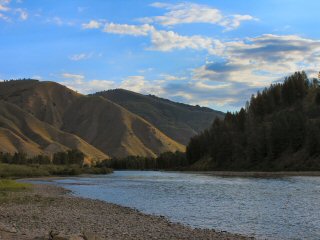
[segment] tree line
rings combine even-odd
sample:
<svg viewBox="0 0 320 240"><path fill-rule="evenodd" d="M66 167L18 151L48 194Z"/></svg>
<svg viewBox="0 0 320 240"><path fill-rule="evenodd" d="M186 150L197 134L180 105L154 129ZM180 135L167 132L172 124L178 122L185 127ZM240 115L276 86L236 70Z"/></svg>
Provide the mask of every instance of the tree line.
<svg viewBox="0 0 320 240"><path fill-rule="evenodd" d="M233 113L228 112L223 120L215 119L211 127L191 139L186 150L186 156L188 161L195 169L214 170L320 170L320 89L318 79L309 80L305 72L297 72L286 79L283 83L276 83L252 96L250 102L247 102L246 107L237 112Z"/></svg>
<svg viewBox="0 0 320 240"><path fill-rule="evenodd" d="M150 157L134 156L130 156L122 158L114 158L103 161L97 164L98 167L103 167L115 169L129 169L142 170L146 170L171 169L169 170L177 169L181 169L189 165L189 164L186 158L185 153L177 151L175 152L167 152L160 154L157 158Z"/></svg>
<svg viewBox="0 0 320 240"><path fill-rule="evenodd" d="M63 165L71 165L73 164L81 166L84 164L84 160L85 156L82 152L76 149L72 149L64 152L63 151L54 153L52 159L50 159L50 157L46 155L39 155L30 157L26 153L20 152L12 153L14 154L8 153L0 152L0 162L10 164L21 164L19 165L33 164L48 165L46 164Z"/></svg>

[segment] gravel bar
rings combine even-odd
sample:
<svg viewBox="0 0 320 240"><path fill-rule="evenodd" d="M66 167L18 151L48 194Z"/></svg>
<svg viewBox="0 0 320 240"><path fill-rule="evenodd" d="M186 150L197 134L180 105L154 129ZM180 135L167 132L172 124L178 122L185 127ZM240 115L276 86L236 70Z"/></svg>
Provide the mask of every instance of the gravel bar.
<svg viewBox="0 0 320 240"><path fill-rule="evenodd" d="M176 223L172 223L164 217L144 214L134 209L128 208L98 200L93 200L72 196L69 191L56 186L43 184L33 184L32 190L8 193L7 196L1 198L0 203L0 239L3 240L51 239L56 240L86 240L109 239L115 240L126 239L162 239L169 240L186 239L190 240L207 239L229 240L240 239L253 239L249 237L206 229L196 229Z"/></svg>

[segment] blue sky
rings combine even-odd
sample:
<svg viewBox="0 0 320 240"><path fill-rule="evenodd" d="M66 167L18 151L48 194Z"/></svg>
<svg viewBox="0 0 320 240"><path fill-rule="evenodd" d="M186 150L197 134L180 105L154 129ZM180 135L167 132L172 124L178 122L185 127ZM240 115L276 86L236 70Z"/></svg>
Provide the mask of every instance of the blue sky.
<svg viewBox="0 0 320 240"><path fill-rule="evenodd" d="M205 106L224 111L237 111L253 93L295 71L304 70L313 78L320 69L320 32L318 32L320 1L314 0L277 0L259 1L255 0L237 1L232 0L208 1L168 1L124 0L110 1L88 0L67 0L63 1L45 0L0 0L0 79L33 78L59 82L85 94L115 88L123 88L146 94L153 94L181 102Z"/></svg>

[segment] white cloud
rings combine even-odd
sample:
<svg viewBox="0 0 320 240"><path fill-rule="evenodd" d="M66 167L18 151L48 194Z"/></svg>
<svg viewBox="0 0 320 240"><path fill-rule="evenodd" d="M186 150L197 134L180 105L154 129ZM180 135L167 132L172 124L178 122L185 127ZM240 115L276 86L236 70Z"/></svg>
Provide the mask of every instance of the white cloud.
<svg viewBox="0 0 320 240"><path fill-rule="evenodd" d="M8 22L10 21L10 18L5 15L1 13L0 14L0 19L1 19Z"/></svg>
<svg viewBox="0 0 320 240"><path fill-rule="evenodd" d="M101 27L102 23L98 21L94 20L91 20L90 22L82 24L82 28L85 29L99 29Z"/></svg>
<svg viewBox="0 0 320 240"><path fill-rule="evenodd" d="M159 3L155 3L150 5L158 8L164 8L169 11L165 15L148 18L143 19L148 20L153 22L157 22L163 25L171 26L171 25L191 23L205 23L218 24L223 18L223 16L219 10L217 9L202 5L191 3L167 4Z"/></svg>
<svg viewBox="0 0 320 240"><path fill-rule="evenodd" d="M308 39L297 36L283 36L267 34L254 38L249 38L243 41L236 41L223 43L224 47L219 56L222 60L214 62L209 62L204 65L193 70L193 78L199 81L208 81L229 83L236 84L243 84L249 88L261 88L266 87L273 82L296 71L304 70L310 73L310 77L315 77L318 69L320 69L320 41L316 40ZM246 98L250 97L248 92Z"/></svg>
<svg viewBox="0 0 320 240"><path fill-rule="evenodd" d="M152 45L149 49L161 51L170 51L174 49L185 49L206 50L212 49L213 41L212 39L205 37L195 35L193 36L182 36L172 31L164 31L160 30L162 31L152 31L151 35L151 39Z"/></svg>
<svg viewBox="0 0 320 240"><path fill-rule="evenodd" d="M107 23L104 28L103 31L109 33L126 35L141 36L147 36L150 32L154 30L154 27L148 24L140 25L133 25L123 24Z"/></svg>
<svg viewBox="0 0 320 240"><path fill-rule="evenodd" d="M152 26L148 24L140 25L117 24L113 23L109 23L104 27L104 32L123 35L144 36L150 36L152 45L146 49L160 51L171 51L175 49L185 49L204 50L208 51L212 53L219 49L220 42L211 38L196 35L190 36L184 36L179 34L172 31L157 30Z"/></svg>
<svg viewBox="0 0 320 240"><path fill-rule="evenodd" d="M150 23L155 22L160 24L164 26L171 26L179 24L202 23L206 23L211 24L218 25L226 28L226 30L231 30L235 29L239 27L242 21L256 20L257 19L249 15L243 15L237 14L229 16L224 16L222 12L218 9L205 5L198 4L185 2L185 3L172 4L156 2L150 5L159 8L163 8L167 10L165 14L160 16L139 18L139 20L146 23Z"/></svg>
<svg viewBox="0 0 320 240"><path fill-rule="evenodd" d="M113 81L107 80L90 80L86 81L84 75L80 74L62 73L61 77L66 80L60 81L60 83L65 85L70 88L76 91L78 91L85 94L94 93L99 91L106 90L113 88L115 88L115 84Z"/></svg>
<svg viewBox="0 0 320 240"><path fill-rule="evenodd" d="M276 81L285 77L296 71L304 70L309 73L309 77L315 77L320 68L320 41L292 35L284 36L267 34L258 37L245 39L241 41L220 42L219 51L213 47L215 61L209 61L204 65L194 69L191 73L190 80L176 81L174 78L162 76L164 81L159 83L162 89L161 94L165 97L170 96L175 100L196 104L204 105L212 107L225 108L235 110L243 106L252 94Z"/></svg>
<svg viewBox="0 0 320 240"><path fill-rule="evenodd" d="M243 21L248 21L257 20L257 18L255 18L249 15L233 15L231 16L226 18L219 23L220 25L225 27L225 31L228 31L233 30L239 27Z"/></svg>
<svg viewBox="0 0 320 240"><path fill-rule="evenodd" d="M3 21L11 22L14 17L15 19L17 14L18 15L20 20L24 21L28 19L28 13L25 9L19 8L11 8L10 6L11 0L0 0L0 19L5 20Z"/></svg>
<svg viewBox="0 0 320 240"><path fill-rule="evenodd" d="M63 73L62 76L64 78L74 80L75 82L79 82L80 83L84 80L85 76L80 74L79 74Z"/></svg>
<svg viewBox="0 0 320 240"><path fill-rule="evenodd" d="M69 59L73 61L79 61L89 59L93 56L93 53L79 53L81 54L76 54L69 56Z"/></svg>
<svg viewBox="0 0 320 240"><path fill-rule="evenodd" d="M176 76L169 74L161 74L160 76L166 81L178 81L185 80L188 79L184 76L180 77L182 76Z"/></svg>
<svg viewBox="0 0 320 240"><path fill-rule="evenodd" d="M20 15L20 19L24 21L28 19L28 14L26 10L19 8L15 9L15 11Z"/></svg>
<svg viewBox="0 0 320 240"><path fill-rule="evenodd" d="M10 9L10 8L3 4L0 4L0 11L6 12L11 10Z"/></svg>
<svg viewBox="0 0 320 240"><path fill-rule="evenodd" d="M124 79L118 86L118 88L121 88L140 93L145 94L151 94L158 95L162 93L163 92L162 85L163 81L159 80L155 80L151 81L150 80L146 80L144 76L140 75L136 75L138 76L130 76Z"/></svg>
<svg viewBox="0 0 320 240"><path fill-rule="evenodd" d="M72 26L76 24L72 21L63 19L57 16L54 17L50 17L46 19L46 22L49 23L54 24L60 26Z"/></svg>

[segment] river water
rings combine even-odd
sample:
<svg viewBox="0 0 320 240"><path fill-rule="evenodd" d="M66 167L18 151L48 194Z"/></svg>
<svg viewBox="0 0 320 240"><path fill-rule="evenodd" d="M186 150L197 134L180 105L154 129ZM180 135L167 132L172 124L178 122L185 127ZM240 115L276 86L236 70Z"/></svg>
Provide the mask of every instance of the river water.
<svg viewBox="0 0 320 240"><path fill-rule="evenodd" d="M146 213L166 216L172 221L181 223L200 228L208 228L253 236L263 239L320 239L320 177L292 177L268 178L220 177L199 173L162 172L154 171L116 171L111 175L89 177L77 177L53 180L49 183L57 184L73 191L75 195L89 198L98 199L134 208Z"/></svg>

